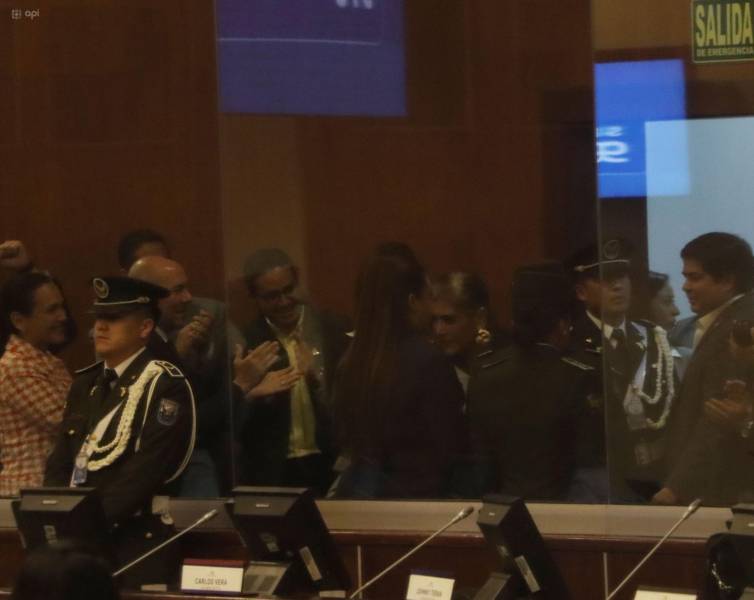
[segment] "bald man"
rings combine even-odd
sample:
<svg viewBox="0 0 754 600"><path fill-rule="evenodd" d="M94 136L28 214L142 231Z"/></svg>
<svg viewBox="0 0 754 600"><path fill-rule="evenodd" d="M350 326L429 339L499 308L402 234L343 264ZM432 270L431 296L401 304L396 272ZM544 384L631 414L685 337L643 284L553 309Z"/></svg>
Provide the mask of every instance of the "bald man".
<svg viewBox="0 0 754 600"><path fill-rule="evenodd" d="M233 324L227 323L225 304L213 299L195 297L190 293L187 273L179 262L163 256L151 255L138 259L128 271L130 277L158 285L168 290L169 295L159 301L161 317L148 347L159 357L177 363L187 375L196 393L197 401L198 449L187 470L178 493L183 496L208 497L220 495L230 484L230 466L227 462L230 455L229 438L230 426L231 378L229 349L244 340ZM215 472L214 463L218 465L219 475ZM206 455L207 451L211 456L211 461Z"/></svg>
<svg viewBox="0 0 754 600"><path fill-rule="evenodd" d="M193 302L193 297L188 288L188 278L184 269L178 262L162 256L153 255L140 258L131 267L128 273L130 277L158 285L168 290L169 295L160 301L159 307L161 314L158 333L172 341L183 365L189 370L199 367L201 356L210 340L210 336L216 317L218 302L205 300Z"/></svg>

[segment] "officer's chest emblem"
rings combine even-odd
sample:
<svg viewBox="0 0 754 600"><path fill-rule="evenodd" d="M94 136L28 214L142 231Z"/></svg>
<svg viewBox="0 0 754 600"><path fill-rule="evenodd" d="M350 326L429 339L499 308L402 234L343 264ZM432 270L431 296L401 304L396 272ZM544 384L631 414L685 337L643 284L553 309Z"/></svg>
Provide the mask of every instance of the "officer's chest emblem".
<svg viewBox="0 0 754 600"><path fill-rule="evenodd" d="M176 422L179 411L179 403L173 400L165 398L161 400L158 408L157 419L160 424L167 426L171 426Z"/></svg>

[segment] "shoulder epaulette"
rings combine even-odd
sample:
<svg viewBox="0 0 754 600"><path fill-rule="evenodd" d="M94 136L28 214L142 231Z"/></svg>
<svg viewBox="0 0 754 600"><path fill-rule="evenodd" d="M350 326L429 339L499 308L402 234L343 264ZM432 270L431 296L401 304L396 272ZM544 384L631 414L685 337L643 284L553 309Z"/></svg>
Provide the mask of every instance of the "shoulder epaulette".
<svg viewBox="0 0 754 600"><path fill-rule="evenodd" d="M565 363L580 369L584 371L594 371L595 369L594 367L587 364L579 361L570 357L561 357L561 361Z"/></svg>
<svg viewBox="0 0 754 600"><path fill-rule="evenodd" d="M501 357L501 358L484 363L479 367L482 369L488 369L503 363L507 361L509 357Z"/></svg>
<svg viewBox="0 0 754 600"><path fill-rule="evenodd" d="M175 365L167 361L159 360L152 361L162 368L166 373L172 377L177 378L184 378L185 376L179 368Z"/></svg>
<svg viewBox="0 0 754 600"><path fill-rule="evenodd" d="M81 369L75 371L76 376L77 375L87 373L92 371L98 368L102 365L103 361L98 361L96 362L91 364Z"/></svg>
<svg viewBox="0 0 754 600"><path fill-rule="evenodd" d="M645 327L652 329L657 325L651 321L644 319L638 318L640 319L632 319L632 323L637 324L639 324Z"/></svg>

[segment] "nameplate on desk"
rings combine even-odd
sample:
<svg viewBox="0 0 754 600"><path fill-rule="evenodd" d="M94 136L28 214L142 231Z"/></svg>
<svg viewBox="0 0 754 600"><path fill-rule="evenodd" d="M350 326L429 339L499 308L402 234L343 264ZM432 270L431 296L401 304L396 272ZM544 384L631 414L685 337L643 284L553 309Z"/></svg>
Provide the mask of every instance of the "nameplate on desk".
<svg viewBox="0 0 754 600"><path fill-rule="evenodd" d="M673 590L665 590L657 588L639 588L634 596L634 600L697 600L697 594L692 592L688 592Z"/></svg>
<svg viewBox="0 0 754 600"><path fill-rule="evenodd" d="M454 583L454 579L424 575L412 574L409 580L408 589L406 595L406 600L451 600Z"/></svg>
<svg viewBox="0 0 754 600"><path fill-rule="evenodd" d="M243 561L198 559L184 559L181 575L181 591L188 592L212 592L224 594L238 593L242 591L244 570L244 565Z"/></svg>

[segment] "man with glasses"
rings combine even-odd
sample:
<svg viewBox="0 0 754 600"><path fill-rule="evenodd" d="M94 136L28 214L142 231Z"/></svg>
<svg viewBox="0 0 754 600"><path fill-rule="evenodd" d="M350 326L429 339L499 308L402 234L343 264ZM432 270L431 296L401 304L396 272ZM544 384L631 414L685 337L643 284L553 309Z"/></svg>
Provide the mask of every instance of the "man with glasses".
<svg viewBox="0 0 754 600"><path fill-rule="evenodd" d="M332 466L335 455L332 440L329 394L336 365L348 345L347 328L344 322L318 310L303 301L298 293L299 276L297 268L283 250L273 248L258 250L245 262L244 273L249 292L259 312L259 316L245 331L247 347L254 348L265 342L279 342L278 360L260 383L248 392L238 412L238 429L241 448L239 482L244 484L300 486L311 487L323 494L332 480Z"/></svg>

